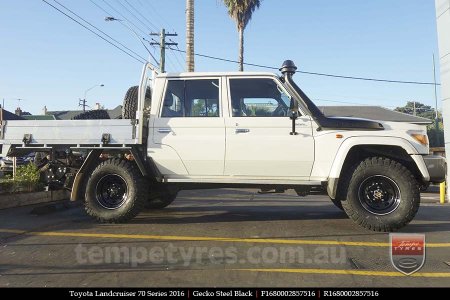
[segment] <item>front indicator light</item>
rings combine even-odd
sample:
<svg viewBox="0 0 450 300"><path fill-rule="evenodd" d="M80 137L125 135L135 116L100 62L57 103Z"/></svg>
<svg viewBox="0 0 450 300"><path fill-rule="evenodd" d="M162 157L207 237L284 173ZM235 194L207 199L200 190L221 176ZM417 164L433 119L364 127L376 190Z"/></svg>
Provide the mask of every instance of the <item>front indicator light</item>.
<svg viewBox="0 0 450 300"><path fill-rule="evenodd" d="M424 146L428 146L429 143L427 135L424 134L412 133L411 136L422 145Z"/></svg>

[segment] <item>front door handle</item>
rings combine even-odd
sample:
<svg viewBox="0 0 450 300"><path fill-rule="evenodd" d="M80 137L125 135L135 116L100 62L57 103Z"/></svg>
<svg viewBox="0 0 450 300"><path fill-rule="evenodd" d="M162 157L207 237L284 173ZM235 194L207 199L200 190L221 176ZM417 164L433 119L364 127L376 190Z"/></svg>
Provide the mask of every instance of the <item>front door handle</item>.
<svg viewBox="0 0 450 300"><path fill-rule="evenodd" d="M235 133L246 133L250 132L250 129L239 128L235 130Z"/></svg>
<svg viewBox="0 0 450 300"><path fill-rule="evenodd" d="M158 132L161 133L168 133L172 132L172 130L168 128L162 128L158 129Z"/></svg>

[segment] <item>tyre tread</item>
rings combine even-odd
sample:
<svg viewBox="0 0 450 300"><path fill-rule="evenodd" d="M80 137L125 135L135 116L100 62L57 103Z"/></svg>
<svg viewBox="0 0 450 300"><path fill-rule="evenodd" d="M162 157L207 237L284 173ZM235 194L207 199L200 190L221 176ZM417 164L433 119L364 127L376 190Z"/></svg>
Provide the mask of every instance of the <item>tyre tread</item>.
<svg viewBox="0 0 450 300"><path fill-rule="evenodd" d="M407 225L415 216L420 206L420 196L418 183L412 172L408 170L405 166L398 162L385 157L370 157L356 165L348 172L343 181L344 186L349 187L352 181L357 177L365 174L368 169L374 167L383 167L387 173L395 174L403 177L407 182L408 188L411 192L411 200L406 197L401 200L404 201L411 201L413 205L409 205L409 209L401 221L397 223L392 223L386 224L379 220L381 218L373 218L379 221L374 223L372 219L358 213L358 210L353 206L352 202L347 200L341 202L344 210L351 219L359 225L365 228L373 231L386 232L395 231Z"/></svg>
<svg viewBox="0 0 450 300"><path fill-rule="evenodd" d="M90 178L96 175L96 173L103 171L106 168L114 168L121 169L130 175L132 181L129 188L138 190L136 192L135 198L132 204L128 206L113 217L106 217L99 215L95 208L91 206L91 203L87 200L87 196L86 194L85 209L87 214L102 223L119 223L127 221L135 217L143 208L145 203L144 201L147 194L147 188L148 184L137 168L131 162L121 159L116 158L104 161L97 166L91 174Z"/></svg>

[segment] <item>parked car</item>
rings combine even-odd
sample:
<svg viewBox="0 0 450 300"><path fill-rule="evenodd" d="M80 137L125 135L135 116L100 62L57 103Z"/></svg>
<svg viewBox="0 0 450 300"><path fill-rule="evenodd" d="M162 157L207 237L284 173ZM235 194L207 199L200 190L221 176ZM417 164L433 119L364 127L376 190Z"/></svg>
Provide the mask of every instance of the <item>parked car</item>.
<svg viewBox="0 0 450 300"><path fill-rule="evenodd" d="M1 158L0 159L0 177L2 177L6 175L12 175L13 173L13 158L11 157L3 157ZM27 164L34 161L34 153L31 153L27 155L22 157L17 157L17 161L16 162L18 167Z"/></svg>

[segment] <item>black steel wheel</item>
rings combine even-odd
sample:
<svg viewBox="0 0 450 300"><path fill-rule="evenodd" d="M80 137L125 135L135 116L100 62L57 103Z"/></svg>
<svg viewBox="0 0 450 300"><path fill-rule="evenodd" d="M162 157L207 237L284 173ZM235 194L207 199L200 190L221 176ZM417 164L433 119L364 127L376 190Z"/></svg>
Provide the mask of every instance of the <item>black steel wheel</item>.
<svg viewBox="0 0 450 300"><path fill-rule="evenodd" d="M123 222L132 219L143 209L148 191L149 184L144 178L134 163L126 160L114 159L109 159L99 164L94 170L87 180L85 196L85 209L88 214L101 222L116 223Z"/></svg>
<svg viewBox="0 0 450 300"><path fill-rule="evenodd" d="M361 226L374 231L385 231L383 232L395 231L408 224L415 217L420 205L420 195L417 181L412 172L399 162L383 157L372 157L366 159L347 171L341 183L346 196L341 202L342 206L348 217Z"/></svg>
<svg viewBox="0 0 450 300"><path fill-rule="evenodd" d="M377 175L369 177L362 182L359 187L358 197L361 204L365 209L371 213L378 215L383 215L391 213L397 209L400 203L401 197L400 189L393 179L382 175Z"/></svg>
<svg viewBox="0 0 450 300"><path fill-rule="evenodd" d="M120 207L124 203L127 198L128 192L128 187L126 182L124 178L119 175L115 174L107 174L100 179L97 184L96 189L96 198L101 206L107 209L116 209Z"/></svg>

